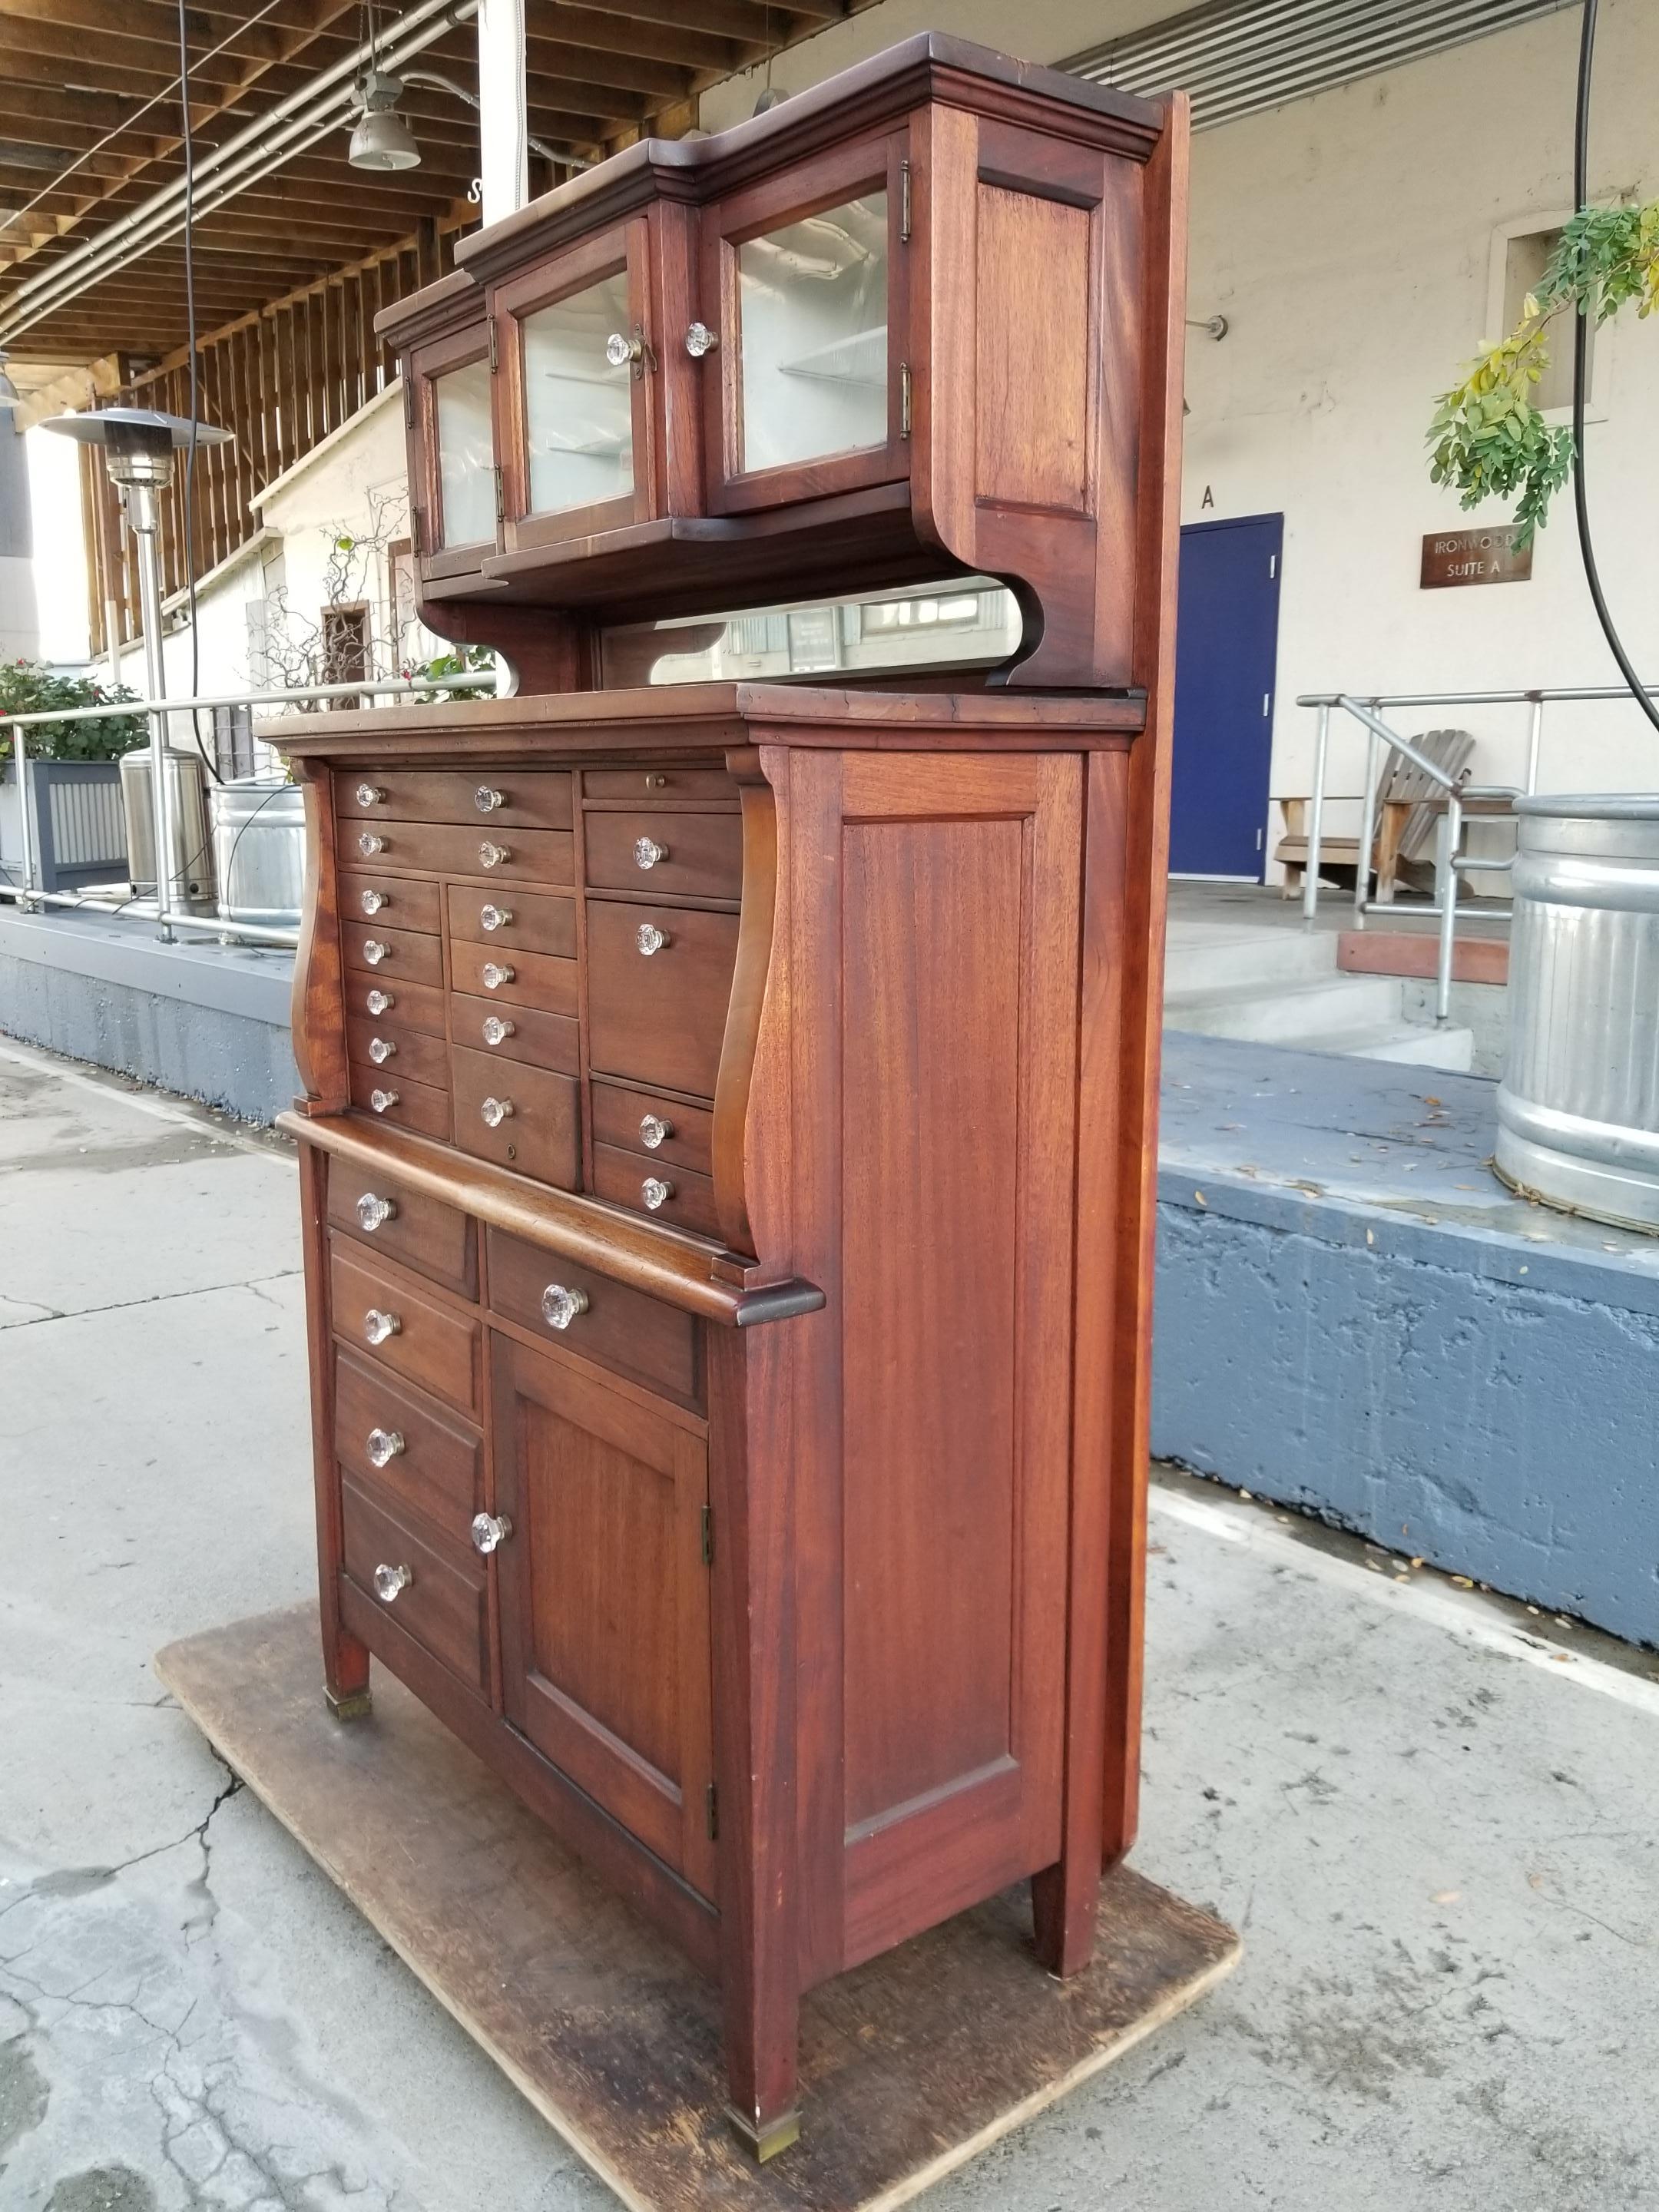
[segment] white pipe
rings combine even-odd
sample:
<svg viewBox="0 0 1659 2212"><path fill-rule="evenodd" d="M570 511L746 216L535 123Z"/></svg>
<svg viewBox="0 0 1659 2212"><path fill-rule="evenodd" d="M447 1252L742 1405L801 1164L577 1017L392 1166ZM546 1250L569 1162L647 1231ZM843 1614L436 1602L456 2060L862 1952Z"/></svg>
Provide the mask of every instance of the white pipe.
<svg viewBox="0 0 1659 2212"><path fill-rule="evenodd" d="M1313 928L1316 917L1319 868L1322 848L1323 810L1328 767L1331 708L1324 705L1319 709L1312 793L1310 797L1303 898L1304 927Z"/></svg>
<svg viewBox="0 0 1659 2212"><path fill-rule="evenodd" d="M486 226L523 209L528 199L528 133L526 97L526 46L525 0L480 0L477 21L482 218Z"/></svg>

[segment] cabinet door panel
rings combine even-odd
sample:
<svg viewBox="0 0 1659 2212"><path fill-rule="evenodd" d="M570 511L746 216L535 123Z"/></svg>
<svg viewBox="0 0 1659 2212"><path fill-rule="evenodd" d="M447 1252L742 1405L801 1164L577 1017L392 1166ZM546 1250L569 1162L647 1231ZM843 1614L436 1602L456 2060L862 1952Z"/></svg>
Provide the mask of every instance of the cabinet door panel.
<svg viewBox="0 0 1659 2212"><path fill-rule="evenodd" d="M413 521L422 571L430 579L474 573L498 545L491 384L487 326L482 318L413 352L405 366L410 410Z"/></svg>
<svg viewBox="0 0 1659 2212"><path fill-rule="evenodd" d="M512 1521L514 1535L499 1554L504 1701L507 1717L555 1764L659 1856L707 1893L713 1893L713 1857L707 1798L712 1778L708 1572L703 1559L703 1516L707 1503L707 1445L699 1436L569 1367L498 1336L492 1340L497 1509Z"/></svg>

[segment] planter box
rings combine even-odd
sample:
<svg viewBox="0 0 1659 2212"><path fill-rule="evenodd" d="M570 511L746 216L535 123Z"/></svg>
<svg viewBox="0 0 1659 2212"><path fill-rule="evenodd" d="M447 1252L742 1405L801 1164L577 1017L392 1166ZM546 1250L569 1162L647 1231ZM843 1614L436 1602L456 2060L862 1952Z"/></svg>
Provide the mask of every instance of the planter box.
<svg viewBox="0 0 1659 2212"><path fill-rule="evenodd" d="M128 879L128 860L118 762L32 760L28 765L32 803L35 888L46 891L73 890L95 884L122 883ZM0 774L0 864L9 882L21 884L23 850L15 764L9 763Z"/></svg>

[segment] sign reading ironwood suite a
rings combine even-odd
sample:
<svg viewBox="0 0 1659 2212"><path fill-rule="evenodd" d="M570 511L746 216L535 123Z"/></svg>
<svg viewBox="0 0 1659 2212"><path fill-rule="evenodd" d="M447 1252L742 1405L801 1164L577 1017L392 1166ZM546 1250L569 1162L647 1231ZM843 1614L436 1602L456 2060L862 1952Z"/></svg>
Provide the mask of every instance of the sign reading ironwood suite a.
<svg viewBox="0 0 1659 2212"><path fill-rule="evenodd" d="M1516 550L1513 526L1499 526L1425 534L1422 542L1420 586L1425 589L1515 582L1530 580L1532 570L1532 544Z"/></svg>

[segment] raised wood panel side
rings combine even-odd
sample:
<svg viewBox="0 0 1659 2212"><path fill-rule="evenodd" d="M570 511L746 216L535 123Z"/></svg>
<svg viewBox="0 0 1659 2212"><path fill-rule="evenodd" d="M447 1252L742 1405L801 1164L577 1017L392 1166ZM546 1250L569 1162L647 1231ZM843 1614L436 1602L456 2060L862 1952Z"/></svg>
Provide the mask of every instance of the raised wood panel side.
<svg viewBox="0 0 1659 2212"><path fill-rule="evenodd" d="M975 438L977 489L981 499L1042 506L1060 514L1082 516L1090 510L1091 219L1087 210L981 181L977 205L976 278L981 299L998 302L997 312L977 318Z"/></svg>
<svg viewBox="0 0 1659 2212"><path fill-rule="evenodd" d="M306 842L304 905L292 988L292 1027L295 1060L306 1096L296 1103L307 1113L337 1113L347 1106L349 1085L343 1020L344 989L340 947L335 822L329 774L325 764L300 763L294 772L304 788Z"/></svg>

